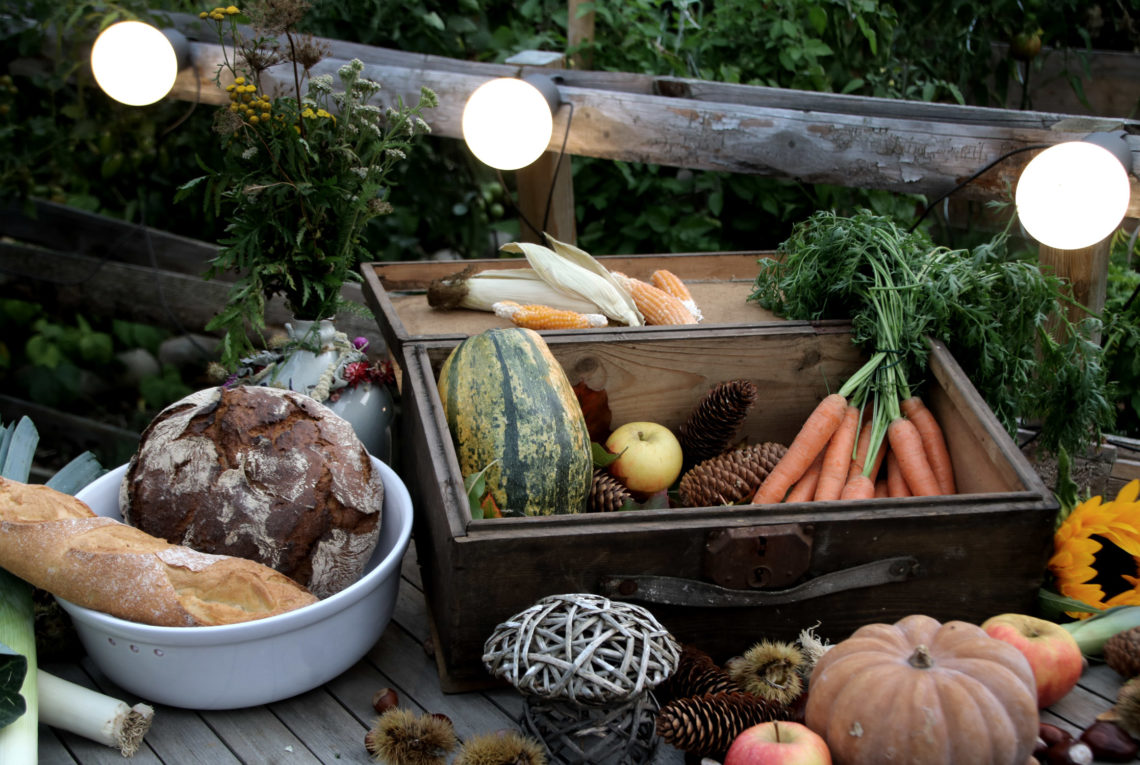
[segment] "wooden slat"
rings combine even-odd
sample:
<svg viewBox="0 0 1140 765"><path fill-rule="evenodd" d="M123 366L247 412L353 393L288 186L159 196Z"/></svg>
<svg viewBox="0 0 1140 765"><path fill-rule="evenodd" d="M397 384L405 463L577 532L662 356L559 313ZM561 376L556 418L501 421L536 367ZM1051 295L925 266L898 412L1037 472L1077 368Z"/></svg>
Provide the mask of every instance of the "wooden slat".
<svg viewBox="0 0 1140 765"><path fill-rule="evenodd" d="M19 280L20 294L26 298L68 306L87 315L114 316L124 320L153 324L181 333L199 333L224 305L229 287L227 283L150 267L119 263L107 258L60 251L48 251L0 243L0 260L8 276ZM384 349L383 339L373 319L346 313L337 317L337 328L353 336L367 337L375 351ZM269 332L291 320L291 313L279 296L267 303L265 317ZM344 285L343 293L351 302L365 305L360 284Z"/></svg>
<svg viewBox="0 0 1140 765"><path fill-rule="evenodd" d="M367 765L372 762L364 745L365 726L355 718L324 688L314 690L271 705L272 710L321 762L330 765L345 763Z"/></svg>
<svg viewBox="0 0 1140 765"><path fill-rule="evenodd" d="M383 667L401 694L413 699L428 712L445 714L451 719L460 738L516 726L516 720L490 704L470 704L466 695L449 695L442 692L438 675L433 665L426 661L422 642L403 630L388 629L367 656L377 667Z"/></svg>
<svg viewBox="0 0 1140 765"><path fill-rule="evenodd" d="M176 235L151 227L128 222L65 205L36 199L31 216L21 206L11 203L0 205L0 229L6 237L47 249L73 254L89 255L104 259L188 275L201 276L217 253L218 245ZM219 275L219 282L233 281L231 275Z"/></svg>
<svg viewBox="0 0 1140 765"><path fill-rule="evenodd" d="M280 763L292 765L311 765L321 762L279 717L263 706L244 709L201 712L202 718L244 765Z"/></svg>
<svg viewBox="0 0 1140 765"><path fill-rule="evenodd" d="M563 99L574 104L573 121L565 149L572 155L796 179L800 181L929 195L940 194L1011 149L1080 138L1095 129L1106 129L1133 121L1074 119L1062 115L758 88L754 86L705 84L698 81L654 79L624 75L607 79L598 73L567 71L562 88ZM521 74L526 67L472 65L419 56L406 58L392 51L326 40L333 54L314 69L314 73L333 73L353 55L365 62L365 75L384 85L380 98L389 106L397 97L414 104L423 85L439 95L439 106L425 116L437 137L461 138L460 117L468 95L490 77ZM219 45L197 41L191 45L195 71L181 76L172 97L223 104L227 96L211 82L222 58ZM1004 197L1029 157L1021 155L1004 162L960 192L962 198L989 199ZM559 110L553 135L562 138L569 110ZM1140 193L1133 192L1129 215L1140 216ZM279 69L276 82L289 88L292 76ZM1134 154L1140 154L1140 134L1128 136ZM1140 180L1132 179L1133 191L1140 189Z"/></svg>
<svg viewBox="0 0 1140 765"><path fill-rule="evenodd" d="M38 751L38 765L76 765L77 761L70 753L60 737L62 734L42 724L39 727L37 747Z"/></svg>

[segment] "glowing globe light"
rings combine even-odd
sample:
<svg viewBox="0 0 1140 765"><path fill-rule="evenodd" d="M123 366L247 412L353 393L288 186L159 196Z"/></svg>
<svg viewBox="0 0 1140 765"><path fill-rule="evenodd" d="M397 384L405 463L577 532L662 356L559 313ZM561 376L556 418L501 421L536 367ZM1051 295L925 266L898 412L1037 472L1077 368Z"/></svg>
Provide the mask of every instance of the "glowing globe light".
<svg viewBox="0 0 1140 765"><path fill-rule="evenodd" d="M94 77L100 88L111 98L129 106L145 106L159 101L169 93L173 86L179 70L178 55L171 39L159 29L139 21L125 21L111 25L98 36L91 51L91 64Z"/></svg>
<svg viewBox="0 0 1140 765"><path fill-rule="evenodd" d="M481 161L500 170L514 170L530 165L545 152L550 142L553 128L552 106L548 96L543 94L533 83L513 78L499 78L484 83L471 94L463 110L461 125L463 136L472 153Z"/></svg>
<svg viewBox="0 0 1140 765"><path fill-rule="evenodd" d="M1088 141L1071 141L1055 145L1038 154L1022 171L1015 193L1015 203L1020 220L1027 233L1040 243L1058 249L1080 249L1092 246L1106 238L1119 226L1127 211L1130 198L1130 185L1127 171L1119 158L1109 149Z"/></svg>

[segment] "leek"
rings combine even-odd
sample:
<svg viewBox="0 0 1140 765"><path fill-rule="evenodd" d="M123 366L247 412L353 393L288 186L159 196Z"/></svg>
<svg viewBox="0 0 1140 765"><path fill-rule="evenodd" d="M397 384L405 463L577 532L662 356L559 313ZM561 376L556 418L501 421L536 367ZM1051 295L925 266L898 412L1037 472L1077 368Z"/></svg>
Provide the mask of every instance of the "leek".
<svg viewBox="0 0 1140 765"><path fill-rule="evenodd" d="M0 568L0 642L27 658L27 670L20 692L25 702L25 712L11 723L0 730L0 762L13 765L34 765L38 759L38 707L33 604L31 586Z"/></svg>
<svg viewBox="0 0 1140 765"><path fill-rule="evenodd" d="M27 658L27 670L20 692L25 701L25 712L14 721L0 730L0 763L15 765L34 765L38 760L38 707L34 621L34 611L31 586L0 568L0 642ZM30 420L24 417L15 425L0 429L0 476L14 480L27 481L39 434Z"/></svg>
<svg viewBox="0 0 1140 765"><path fill-rule="evenodd" d="M1075 638L1083 654L1088 657L1097 657L1102 655L1104 646L1108 639L1119 633L1134 627L1140 627L1140 606L1130 605L1122 605L1100 611L1087 619L1061 624Z"/></svg>

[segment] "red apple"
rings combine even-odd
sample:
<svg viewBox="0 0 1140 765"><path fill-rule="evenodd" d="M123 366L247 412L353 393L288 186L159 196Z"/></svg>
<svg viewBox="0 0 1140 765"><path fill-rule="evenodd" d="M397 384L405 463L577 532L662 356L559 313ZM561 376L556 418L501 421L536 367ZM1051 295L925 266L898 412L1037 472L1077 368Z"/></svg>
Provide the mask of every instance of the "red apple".
<svg viewBox="0 0 1140 765"><path fill-rule="evenodd" d="M1038 707L1044 708L1056 703L1073 689L1081 676L1086 663L1079 646L1074 637L1065 629L1057 623L1030 615L1007 613L990 617L981 626L986 633L993 637L1014 645L1027 659L1034 673L1037 689Z"/></svg>
<svg viewBox="0 0 1140 765"><path fill-rule="evenodd" d="M829 750L823 738L802 724L789 721L773 721L758 724L743 731L735 738L726 755L723 765L830 765L832 761Z"/></svg>
<svg viewBox="0 0 1140 765"><path fill-rule="evenodd" d="M670 429L658 423L639 421L627 423L614 430L605 443L606 449L619 457L609 465L609 471L634 493L651 494L667 489L680 475L683 459L682 447Z"/></svg>

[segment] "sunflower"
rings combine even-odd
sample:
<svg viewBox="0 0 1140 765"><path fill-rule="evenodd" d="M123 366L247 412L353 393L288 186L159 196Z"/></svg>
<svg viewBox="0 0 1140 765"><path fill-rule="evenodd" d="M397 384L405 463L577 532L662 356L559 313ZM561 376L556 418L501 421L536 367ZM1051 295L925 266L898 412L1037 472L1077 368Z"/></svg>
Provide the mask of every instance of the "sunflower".
<svg viewBox="0 0 1140 765"><path fill-rule="evenodd" d="M1120 605L1140 605L1140 480L1133 480L1121 489L1114 501L1104 503L1099 495L1078 505L1061 524L1054 535L1054 554L1047 564L1059 592L1101 610ZM1090 614L1073 614L1082 618Z"/></svg>

